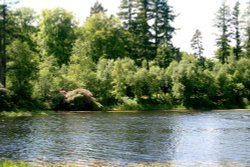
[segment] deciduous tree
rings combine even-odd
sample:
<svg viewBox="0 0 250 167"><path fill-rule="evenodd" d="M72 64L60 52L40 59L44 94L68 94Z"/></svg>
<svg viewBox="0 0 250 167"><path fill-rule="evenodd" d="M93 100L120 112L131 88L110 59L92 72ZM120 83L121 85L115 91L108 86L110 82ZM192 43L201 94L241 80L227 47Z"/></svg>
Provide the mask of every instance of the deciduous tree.
<svg viewBox="0 0 250 167"><path fill-rule="evenodd" d="M76 38L75 29L76 24L74 20L73 14L61 8L58 8L49 10L47 9L42 11L39 27L40 31L38 33L38 37L40 49L42 53L42 56L54 56L57 60L59 66L62 66L63 64L67 64L69 61L72 49L74 43Z"/></svg>

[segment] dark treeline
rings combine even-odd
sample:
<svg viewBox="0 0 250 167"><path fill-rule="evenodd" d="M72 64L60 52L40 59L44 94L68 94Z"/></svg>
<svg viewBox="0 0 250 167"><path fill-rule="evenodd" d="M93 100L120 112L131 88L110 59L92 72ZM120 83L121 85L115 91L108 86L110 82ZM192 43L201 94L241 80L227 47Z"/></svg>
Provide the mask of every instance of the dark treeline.
<svg viewBox="0 0 250 167"><path fill-rule="evenodd" d="M96 98L103 106L123 106L128 109L146 106L158 106L170 107L183 106L189 108L233 108L238 107L243 108L249 105L250 95L250 5L243 13L240 10L238 1L232 9L224 3L220 6L215 18L215 27L218 28L216 58L208 59L203 55L202 34L200 30L196 30L191 41L190 46L194 52L190 53L183 52L172 43L172 38L177 29L172 25L176 17L173 7L169 5L167 0L121 0L120 11L117 16L110 16L106 14L107 10L98 2L92 7L89 16L81 26L76 22L73 14L61 8L46 9L37 15L33 9L28 8L10 9L1 4L1 36L0 77L2 85L0 87L0 110L10 110L17 108L61 109L62 92L83 92ZM241 15L245 18L245 22L241 25ZM6 16L3 17L4 11L6 8ZM90 92L79 88L89 89ZM69 93L69 99L73 93ZM244 28L244 32L239 31Z"/></svg>

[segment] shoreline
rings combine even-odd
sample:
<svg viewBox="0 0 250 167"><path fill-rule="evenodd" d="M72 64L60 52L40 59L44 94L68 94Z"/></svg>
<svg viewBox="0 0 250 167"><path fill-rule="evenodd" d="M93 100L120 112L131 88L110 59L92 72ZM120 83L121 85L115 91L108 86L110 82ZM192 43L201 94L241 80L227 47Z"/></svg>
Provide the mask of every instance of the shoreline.
<svg viewBox="0 0 250 167"><path fill-rule="evenodd" d="M130 113L149 112L174 112L178 113L201 112L199 113L204 112L250 112L250 109L219 109L203 110L185 109L181 109L175 108L177 109L169 109L163 110L165 109L153 110L115 110L97 111L55 111L49 110L31 111L14 111L6 112L8 111L0 112L0 116L13 117L25 117L40 116L59 115L64 115L83 114L87 114L92 113L90 114L97 113Z"/></svg>

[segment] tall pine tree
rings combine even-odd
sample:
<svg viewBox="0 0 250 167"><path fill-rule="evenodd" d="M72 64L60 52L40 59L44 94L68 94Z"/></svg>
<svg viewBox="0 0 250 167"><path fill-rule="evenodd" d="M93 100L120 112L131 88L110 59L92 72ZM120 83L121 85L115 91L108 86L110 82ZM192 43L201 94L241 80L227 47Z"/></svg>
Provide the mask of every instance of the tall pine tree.
<svg viewBox="0 0 250 167"><path fill-rule="evenodd" d="M164 50L174 50L171 40L175 29L171 24L174 20L175 16L171 8L168 4L168 0L122 0L121 2L119 15L124 24L124 28L130 32L134 36L134 40L135 44L131 50L135 56L134 56L136 60L140 62L144 59L149 60L153 60L157 55L158 49L163 47L167 49Z"/></svg>
<svg viewBox="0 0 250 167"><path fill-rule="evenodd" d="M193 49L194 53L194 55L200 57L198 58L202 58L202 55L204 50L202 42L202 36L201 32L197 29L191 40L191 48Z"/></svg>
<svg viewBox="0 0 250 167"><path fill-rule="evenodd" d="M234 35L233 39L235 40L234 53L235 59L238 60L240 59L240 55L242 50L241 44L240 27L240 5L239 1L237 1L234 7L234 9L232 15L232 23L234 30Z"/></svg>
<svg viewBox="0 0 250 167"><path fill-rule="evenodd" d="M160 44L163 44L172 45L171 39L175 30L175 28L170 24L174 21L175 17L171 8L172 7L168 5L168 1L166 0L152 0L152 11L151 9L152 14L150 15L153 20L152 31L154 35L153 39L155 44L155 47L158 48Z"/></svg>
<svg viewBox="0 0 250 167"><path fill-rule="evenodd" d="M247 2L247 7L245 11L243 16L244 24L245 33L244 35L245 39L244 37L244 43L245 57L246 57L250 58L250 1Z"/></svg>
<svg viewBox="0 0 250 167"><path fill-rule="evenodd" d="M91 6L90 13L90 15L93 15L99 13L104 13L108 11L105 9L104 8L101 3L100 4L97 0L92 8Z"/></svg>
<svg viewBox="0 0 250 167"><path fill-rule="evenodd" d="M150 10L151 3L150 5L150 0L137 0L136 6L138 11L135 22L135 31L132 33L135 33L137 37L136 41L137 43L137 48L136 50L139 62L141 62L143 59L150 60L154 59L154 54L152 45L152 41L150 41L150 39L152 35L150 31L150 27L149 23L150 17L149 18Z"/></svg>
<svg viewBox="0 0 250 167"><path fill-rule="evenodd" d="M226 63L227 59L230 55L230 39L231 33L229 29L231 24L231 15L230 8L226 3L226 1L224 1L216 14L215 27L218 28L218 29L220 33L218 36L217 41L218 51L218 55L217 55L222 64Z"/></svg>
<svg viewBox="0 0 250 167"><path fill-rule="evenodd" d="M131 32L133 29L133 23L135 19L136 14L135 1L133 0L121 0L120 11L118 14L119 17L122 21L124 25L124 28L129 31Z"/></svg>

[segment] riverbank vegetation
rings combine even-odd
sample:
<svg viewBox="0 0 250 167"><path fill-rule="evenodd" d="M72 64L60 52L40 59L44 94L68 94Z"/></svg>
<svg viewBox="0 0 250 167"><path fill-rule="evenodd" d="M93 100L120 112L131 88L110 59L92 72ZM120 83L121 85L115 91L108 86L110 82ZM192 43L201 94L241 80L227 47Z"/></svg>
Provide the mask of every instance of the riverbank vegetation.
<svg viewBox="0 0 250 167"><path fill-rule="evenodd" d="M2 162L4 163L0 163L0 167L31 167L33 166L29 164L24 162L20 162L6 161Z"/></svg>
<svg viewBox="0 0 250 167"><path fill-rule="evenodd" d="M58 163L45 163L45 162L41 164L33 164L22 162L18 162L6 161L2 164L0 164L0 167L41 167L39 166L48 167L78 167L82 166L99 167L111 167L124 166L118 163L98 162L94 162L84 163L80 162L68 163L64 162ZM129 163L125 166L144 167L163 167L182 166L190 165L195 166L204 166L204 164L204 163L197 161L176 161L172 160L174 161L169 161L160 163L156 162L145 162ZM205 166L210 167L229 166L227 167L234 166L245 166L245 164L238 163L234 162L228 163L230 162L226 162L220 161L222 162L210 163L206 163L206 165Z"/></svg>
<svg viewBox="0 0 250 167"><path fill-rule="evenodd" d="M249 16L250 8L241 13L238 2L232 10L225 2L220 6L215 18L215 25L218 30L216 57L210 59L203 55L202 36L201 31L196 30L190 44L193 49L193 53L187 53L174 46L172 39L173 35L177 33L173 23L176 17L172 7L165 0L159 1L148 0L144 1L133 1L122 0L118 16L108 16L104 7L98 1L91 9L91 13L82 26L77 22L72 13L61 8L46 9L37 15L33 9L27 8L12 9L7 7L7 18L0 20L7 27L1 27L1 36L6 40L6 44L1 48L6 48L6 52L1 52L0 60L0 78L1 82L0 91L0 110L5 111L19 109L66 110L95 110L110 109L114 106L119 109L169 109L181 106L187 108L200 109L223 108L246 108L250 104L250 19L244 19L244 24L240 24L240 15ZM245 30L242 34L239 29ZM2 11L6 6L1 6Z"/></svg>

